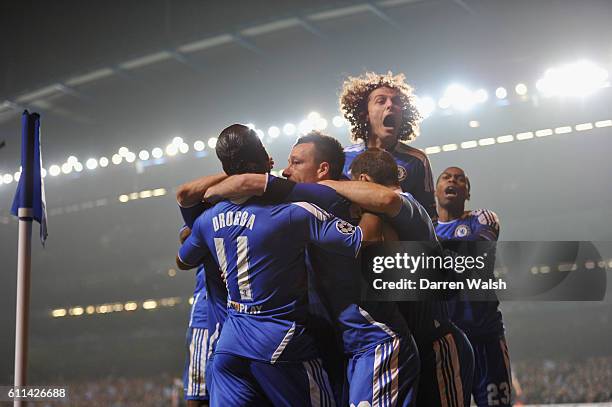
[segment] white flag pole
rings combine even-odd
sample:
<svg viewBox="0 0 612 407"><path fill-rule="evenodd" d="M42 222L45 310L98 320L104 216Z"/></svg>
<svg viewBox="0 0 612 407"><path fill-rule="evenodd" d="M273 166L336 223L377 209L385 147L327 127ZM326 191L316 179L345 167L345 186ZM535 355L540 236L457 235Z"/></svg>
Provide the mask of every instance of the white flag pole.
<svg viewBox="0 0 612 407"><path fill-rule="evenodd" d="M18 252L17 289L16 314L15 349L15 359L14 382L14 386L26 386L27 380L27 371L28 337L30 284L31 265L32 209L28 208L19 208L19 229ZM21 399L14 399L14 407L21 407L23 404Z"/></svg>

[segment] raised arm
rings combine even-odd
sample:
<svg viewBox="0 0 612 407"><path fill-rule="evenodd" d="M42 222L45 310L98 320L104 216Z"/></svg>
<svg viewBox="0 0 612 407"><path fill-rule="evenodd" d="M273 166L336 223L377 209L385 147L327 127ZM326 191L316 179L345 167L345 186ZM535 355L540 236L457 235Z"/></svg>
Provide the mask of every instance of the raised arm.
<svg viewBox="0 0 612 407"><path fill-rule="evenodd" d="M400 196L391 189L371 182L359 181L338 181L326 180L319 183L331 187L340 195L363 208L369 211L384 214L391 217L396 216L399 212L402 206L402 202Z"/></svg>
<svg viewBox="0 0 612 407"><path fill-rule="evenodd" d="M187 208L197 205L201 203L207 190L228 177L225 173L220 173L218 174L201 177L181 185L177 188L176 198L180 207Z"/></svg>
<svg viewBox="0 0 612 407"><path fill-rule="evenodd" d="M215 203L222 199L238 199L253 196L259 196L263 195L266 189L268 178L268 174L242 174L231 176L208 188L204 194L204 199L211 203Z"/></svg>

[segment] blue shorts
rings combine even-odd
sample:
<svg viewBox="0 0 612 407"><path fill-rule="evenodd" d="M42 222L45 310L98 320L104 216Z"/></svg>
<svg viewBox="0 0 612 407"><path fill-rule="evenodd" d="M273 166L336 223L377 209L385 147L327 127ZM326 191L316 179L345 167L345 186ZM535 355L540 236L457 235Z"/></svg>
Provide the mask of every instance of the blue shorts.
<svg viewBox="0 0 612 407"><path fill-rule="evenodd" d="M474 369L474 358L471 345L464 333L453 325L449 333L433 341L430 346L420 346L419 351L421 358L421 374L419 382L417 406L461 407L470 405L472 384Z"/></svg>
<svg viewBox="0 0 612 407"><path fill-rule="evenodd" d="M222 353L216 353L213 360L212 373L212 384L215 390L211 394L210 405L214 407L241 406L302 406L306 407L315 406L335 406L335 402L326 373L319 359L295 362L277 362L273 364L268 362L258 361Z"/></svg>
<svg viewBox="0 0 612 407"><path fill-rule="evenodd" d="M349 402L351 406L369 405L374 406L414 406L416 401L416 393L419 376L419 355L412 336L406 338L392 338L369 349L350 356L347 374L349 383Z"/></svg>
<svg viewBox="0 0 612 407"><path fill-rule="evenodd" d="M474 382L472 392L475 402L479 407L486 406L496 406L503 407L512 405L511 383L512 385L509 355L507 344L504 336L485 341L472 341L472 345L474 350L475 362Z"/></svg>
<svg viewBox="0 0 612 407"><path fill-rule="evenodd" d="M202 328L190 328L187 331L187 358L183 374L183 383L185 400L199 400L204 401L209 400L208 390L206 384L208 352L209 347L208 344L208 329Z"/></svg>

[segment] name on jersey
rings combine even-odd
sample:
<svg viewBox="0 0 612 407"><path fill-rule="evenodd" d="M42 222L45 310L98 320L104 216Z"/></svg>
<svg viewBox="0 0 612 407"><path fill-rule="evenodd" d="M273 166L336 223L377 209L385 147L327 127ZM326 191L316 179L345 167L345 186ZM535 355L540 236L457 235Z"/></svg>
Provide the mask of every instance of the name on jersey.
<svg viewBox="0 0 612 407"><path fill-rule="evenodd" d="M253 230L255 220L256 216L246 211L228 211L226 212L222 212L216 215L212 218L213 228L215 232L222 228L232 226L241 226Z"/></svg>

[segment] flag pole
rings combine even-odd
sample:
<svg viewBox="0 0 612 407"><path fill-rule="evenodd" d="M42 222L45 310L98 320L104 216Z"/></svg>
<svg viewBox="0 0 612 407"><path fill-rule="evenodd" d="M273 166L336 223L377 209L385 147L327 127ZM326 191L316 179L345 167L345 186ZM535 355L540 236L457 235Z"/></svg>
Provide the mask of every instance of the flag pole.
<svg viewBox="0 0 612 407"><path fill-rule="evenodd" d="M15 359L14 382L14 386L26 386L27 380L28 331L31 263L32 218L26 216L31 209L27 208L20 208L19 227L18 254L17 287L16 320L15 343ZM22 400L14 399L14 407L22 407Z"/></svg>

